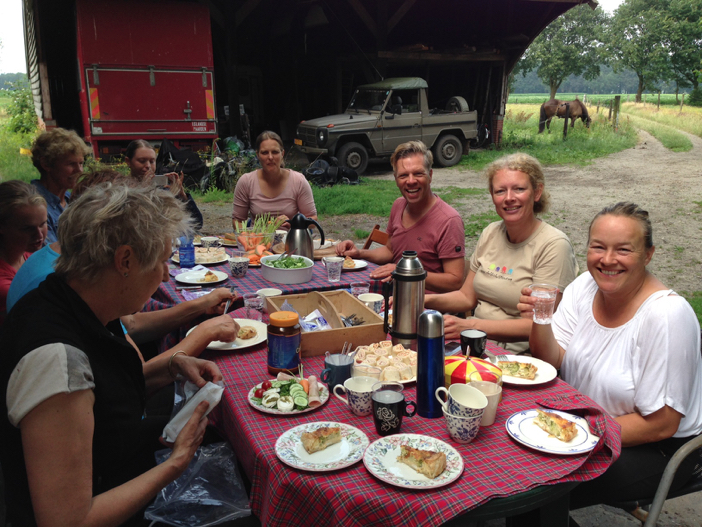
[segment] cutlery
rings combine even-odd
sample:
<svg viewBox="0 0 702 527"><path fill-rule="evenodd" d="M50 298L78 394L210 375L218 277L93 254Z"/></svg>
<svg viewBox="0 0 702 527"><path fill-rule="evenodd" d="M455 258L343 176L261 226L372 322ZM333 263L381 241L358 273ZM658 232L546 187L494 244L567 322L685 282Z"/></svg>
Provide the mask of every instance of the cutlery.
<svg viewBox="0 0 702 527"><path fill-rule="evenodd" d="M484 353L493 364L497 364L499 362L497 361L507 362L510 360L508 356L500 354L501 355L496 355L491 352L485 349Z"/></svg>
<svg viewBox="0 0 702 527"><path fill-rule="evenodd" d="M226 302L223 314L225 314L227 313L232 302L232 299L230 299ZM233 295L237 294L236 293L236 285L235 287L234 285L230 287L230 293Z"/></svg>
<svg viewBox="0 0 702 527"><path fill-rule="evenodd" d="M201 290L202 288L202 286L177 286L176 289L177 291L188 290Z"/></svg>

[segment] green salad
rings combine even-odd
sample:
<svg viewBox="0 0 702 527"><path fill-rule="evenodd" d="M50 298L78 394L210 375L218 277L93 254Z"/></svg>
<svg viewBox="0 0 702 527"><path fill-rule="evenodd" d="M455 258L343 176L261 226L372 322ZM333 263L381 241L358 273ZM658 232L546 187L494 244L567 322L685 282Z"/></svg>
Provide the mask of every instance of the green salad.
<svg viewBox="0 0 702 527"><path fill-rule="evenodd" d="M285 257L276 259L269 264L273 266L271 267L289 269L304 268L309 267L308 263L301 257L287 256Z"/></svg>

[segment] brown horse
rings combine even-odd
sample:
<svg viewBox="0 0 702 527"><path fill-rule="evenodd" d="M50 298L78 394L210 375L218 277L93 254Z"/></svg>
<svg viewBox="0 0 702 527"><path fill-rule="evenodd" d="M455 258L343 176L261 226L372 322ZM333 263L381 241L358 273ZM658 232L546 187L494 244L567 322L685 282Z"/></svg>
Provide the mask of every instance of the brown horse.
<svg viewBox="0 0 702 527"><path fill-rule="evenodd" d="M591 121L584 103L576 98L574 101L564 101L556 99L552 99L542 104L540 111L539 129L539 133L543 132L546 126L550 132L550 125L551 119L555 116L561 118L565 118L566 104L569 103L569 117L571 120L571 128L573 128L576 120L580 118L588 129Z"/></svg>

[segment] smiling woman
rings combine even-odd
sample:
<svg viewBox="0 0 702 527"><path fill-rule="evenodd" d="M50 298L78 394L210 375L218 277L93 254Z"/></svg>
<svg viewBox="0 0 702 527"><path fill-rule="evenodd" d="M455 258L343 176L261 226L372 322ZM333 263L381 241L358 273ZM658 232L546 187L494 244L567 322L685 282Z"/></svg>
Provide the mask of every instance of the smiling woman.
<svg viewBox="0 0 702 527"><path fill-rule="evenodd" d="M7 295L13 278L30 254L38 250L43 246L47 233L47 209L45 200L38 193L34 187L22 181L9 181L0 184L0 327L4 321Z"/></svg>

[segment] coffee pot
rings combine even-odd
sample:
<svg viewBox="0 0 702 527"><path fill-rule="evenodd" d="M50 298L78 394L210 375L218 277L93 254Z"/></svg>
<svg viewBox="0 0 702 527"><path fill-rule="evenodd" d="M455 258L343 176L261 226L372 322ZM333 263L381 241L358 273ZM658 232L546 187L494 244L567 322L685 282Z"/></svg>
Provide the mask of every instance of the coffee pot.
<svg viewBox="0 0 702 527"><path fill-rule="evenodd" d="M291 227L287 235L285 242L285 246L286 252L293 253L298 256L303 256L313 260L314 258L314 249L312 237L308 229L312 225L316 226L319 231L321 238L321 244L324 245L324 233L317 221L306 217L302 213L297 213L289 222Z"/></svg>
<svg viewBox="0 0 702 527"><path fill-rule="evenodd" d="M417 251L404 251L392 274L393 282L383 283L383 295L385 299L384 330L390 333L393 345L400 344L407 348L417 351L417 327L419 315L423 313L424 309L425 281L427 274L417 256ZM393 297L393 319L391 327L388 323L388 316L389 296L391 288Z"/></svg>

